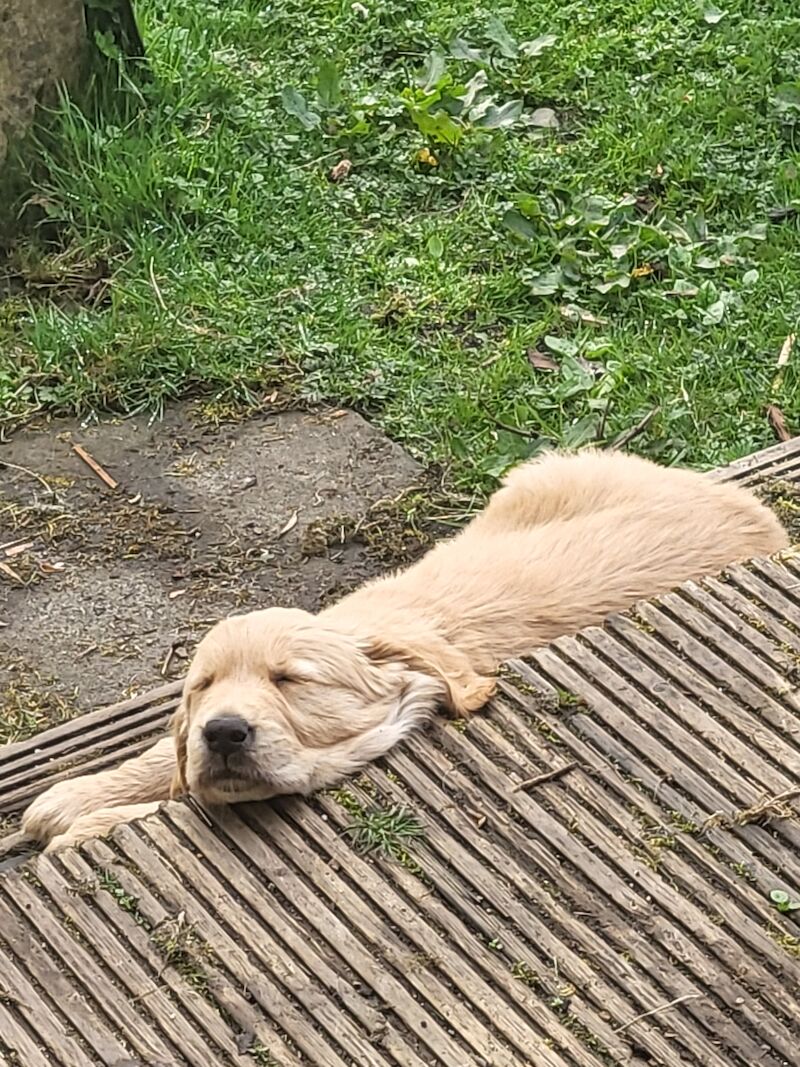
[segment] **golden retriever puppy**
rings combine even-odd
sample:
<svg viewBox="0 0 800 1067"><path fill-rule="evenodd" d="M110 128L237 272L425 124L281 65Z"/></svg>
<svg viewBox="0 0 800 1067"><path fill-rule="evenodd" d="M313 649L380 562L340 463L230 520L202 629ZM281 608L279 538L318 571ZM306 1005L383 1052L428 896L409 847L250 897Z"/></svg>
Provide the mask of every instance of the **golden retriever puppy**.
<svg viewBox="0 0 800 1067"><path fill-rule="evenodd" d="M456 536L440 544L409 569L374 581L317 615L277 607L227 619L214 627L197 648L174 721L174 736L114 770L57 784L32 804L22 821L26 832L57 847L104 831L116 822L147 813L169 796L189 792L208 805L259 799L290 793L310 794L385 753L441 708L459 717L480 709L494 693L494 673L504 660L581 629L688 580L717 572L733 562L771 554L787 546L787 535L773 514L746 490L686 470L666 469L625 454L588 451L575 455L552 454L514 469L483 511Z"/></svg>

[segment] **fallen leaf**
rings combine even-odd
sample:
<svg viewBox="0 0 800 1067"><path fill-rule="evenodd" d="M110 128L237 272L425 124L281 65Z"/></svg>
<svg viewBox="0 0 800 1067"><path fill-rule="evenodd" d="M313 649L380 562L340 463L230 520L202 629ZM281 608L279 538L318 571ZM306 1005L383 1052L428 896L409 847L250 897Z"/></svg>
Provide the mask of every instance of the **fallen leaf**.
<svg viewBox="0 0 800 1067"><path fill-rule="evenodd" d="M645 277L653 273L654 267L649 264L644 264L631 270L631 276L635 278Z"/></svg>
<svg viewBox="0 0 800 1067"><path fill-rule="evenodd" d="M777 405L771 404L766 407L766 413L768 420L774 431L776 436L780 442L786 442L792 439L792 434L788 429L786 424L785 417L781 409Z"/></svg>
<svg viewBox="0 0 800 1067"><path fill-rule="evenodd" d="M553 109L545 107L534 109L530 117L530 124L537 127L555 129L559 128L560 123Z"/></svg>
<svg viewBox="0 0 800 1067"><path fill-rule="evenodd" d="M432 167L438 166L438 159L426 146L416 153L416 162Z"/></svg>
<svg viewBox="0 0 800 1067"><path fill-rule="evenodd" d="M0 571L1 571L20 584L25 584L23 580L20 576L10 565L0 561Z"/></svg>
<svg viewBox="0 0 800 1067"><path fill-rule="evenodd" d="M40 570L46 574L61 573L65 568L65 564L60 561L53 563L43 561L40 565Z"/></svg>
<svg viewBox="0 0 800 1067"><path fill-rule="evenodd" d="M608 324L608 319L603 317L594 315L593 313L575 304L569 304L560 306L559 310L562 316L569 321L595 325L604 325Z"/></svg>
<svg viewBox="0 0 800 1067"><path fill-rule="evenodd" d="M278 538L282 537L293 529L297 525L298 519L298 512L295 510L285 524L277 534Z"/></svg>
<svg viewBox="0 0 800 1067"><path fill-rule="evenodd" d="M675 288L665 291L664 295L668 296L687 297L692 297L697 296L699 292L699 288L682 279L678 279L675 284Z"/></svg>
<svg viewBox="0 0 800 1067"><path fill-rule="evenodd" d="M186 594L187 590L185 589L177 589L169 592L168 596L170 600L176 599Z"/></svg>
<svg viewBox="0 0 800 1067"><path fill-rule="evenodd" d="M348 159L343 159L333 167L329 173L329 181L336 183L342 181L348 177L352 169L352 162Z"/></svg>
<svg viewBox="0 0 800 1067"><path fill-rule="evenodd" d="M534 348L529 348L526 353L529 362L534 369L550 371L559 369L559 364L550 356Z"/></svg>
<svg viewBox="0 0 800 1067"><path fill-rule="evenodd" d="M792 352L796 337L796 334L789 334L784 341L779 354L776 366L780 368L784 367L788 362Z"/></svg>

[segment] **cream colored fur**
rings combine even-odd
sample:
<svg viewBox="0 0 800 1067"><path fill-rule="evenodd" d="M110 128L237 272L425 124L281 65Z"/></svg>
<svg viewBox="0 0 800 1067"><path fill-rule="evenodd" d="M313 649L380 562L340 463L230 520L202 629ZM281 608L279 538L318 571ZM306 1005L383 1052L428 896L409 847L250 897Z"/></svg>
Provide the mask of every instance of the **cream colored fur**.
<svg viewBox="0 0 800 1067"><path fill-rule="evenodd" d="M457 536L440 544L409 569L368 584L317 616L295 610L271 609L223 620L201 641L189 671L172 738L113 771L60 783L34 801L22 822L27 832L57 848L107 830L113 823L154 809L172 793L188 790L208 804L309 792L330 784L390 749L442 707L457 716L482 708L494 690L493 673L504 660L581 629L688 580L717 572L733 562L774 553L787 546L787 536L775 517L747 491L685 470L663 468L624 454L587 451L575 456L552 454L513 470L485 509ZM226 762L208 752L201 730L211 718L235 713L254 727L253 741L243 758Z"/></svg>

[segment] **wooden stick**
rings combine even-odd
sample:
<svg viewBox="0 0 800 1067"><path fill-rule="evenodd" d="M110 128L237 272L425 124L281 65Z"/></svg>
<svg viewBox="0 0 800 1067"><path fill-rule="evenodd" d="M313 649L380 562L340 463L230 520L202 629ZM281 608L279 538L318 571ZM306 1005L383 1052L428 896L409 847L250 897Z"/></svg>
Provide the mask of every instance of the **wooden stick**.
<svg viewBox="0 0 800 1067"><path fill-rule="evenodd" d="M637 1022L649 1017L662 1013L684 1002L702 997L702 993L690 993L679 997L661 1006L642 1013L634 1017L626 1023L619 1026L614 1029L614 1034L623 1032L629 1028Z"/></svg>
<svg viewBox="0 0 800 1067"><path fill-rule="evenodd" d="M641 434L647 427L651 421L660 411L660 407L657 406L650 411L633 426L619 435L616 439L611 442L609 446L614 449L621 449Z"/></svg>
<svg viewBox="0 0 800 1067"><path fill-rule="evenodd" d="M72 448L79 457L107 486L113 490L117 489L119 484L80 444L73 444Z"/></svg>
<svg viewBox="0 0 800 1067"><path fill-rule="evenodd" d="M524 780L518 783L512 787L511 792L513 793L558 779L578 767L578 763L575 760L560 767Z"/></svg>

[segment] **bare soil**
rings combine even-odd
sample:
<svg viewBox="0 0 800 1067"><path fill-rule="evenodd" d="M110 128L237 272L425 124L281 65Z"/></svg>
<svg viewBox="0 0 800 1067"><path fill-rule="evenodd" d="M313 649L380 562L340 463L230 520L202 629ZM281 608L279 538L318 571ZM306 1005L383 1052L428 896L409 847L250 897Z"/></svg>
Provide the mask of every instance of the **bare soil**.
<svg viewBox="0 0 800 1067"><path fill-rule="evenodd" d="M316 414L289 412L216 426L187 404L152 425L144 418L111 420L86 428L73 421L57 421L22 430L0 449L0 604L0 743L44 727L56 719L120 699L182 673L195 642L215 621L229 613L273 605L296 606L314 610L387 567L393 558L414 555L425 539L401 534L397 549L388 551L373 523L371 537L356 536L369 515L392 512L391 501L404 497L420 479L420 469L403 451L353 413L338 411ZM119 485L111 490L72 449L79 443Z"/></svg>

